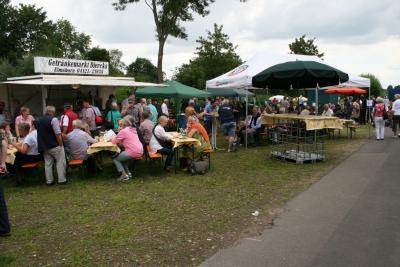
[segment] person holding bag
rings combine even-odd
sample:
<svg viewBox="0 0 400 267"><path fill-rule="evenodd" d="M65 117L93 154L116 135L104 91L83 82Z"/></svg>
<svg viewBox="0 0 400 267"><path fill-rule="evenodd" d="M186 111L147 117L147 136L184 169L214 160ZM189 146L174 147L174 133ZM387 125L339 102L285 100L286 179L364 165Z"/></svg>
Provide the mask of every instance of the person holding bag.
<svg viewBox="0 0 400 267"><path fill-rule="evenodd" d="M118 127L118 122L121 118L121 114L118 109L118 105L116 102L112 102L111 105L111 110L108 111L106 115L106 121L105 126L106 130L112 130L115 132L117 132L119 125Z"/></svg>

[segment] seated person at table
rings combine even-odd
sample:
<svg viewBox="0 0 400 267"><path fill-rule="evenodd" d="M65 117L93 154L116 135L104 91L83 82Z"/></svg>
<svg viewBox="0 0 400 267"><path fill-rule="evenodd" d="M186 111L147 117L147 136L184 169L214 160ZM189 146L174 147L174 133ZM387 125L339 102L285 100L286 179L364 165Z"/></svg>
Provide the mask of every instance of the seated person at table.
<svg viewBox="0 0 400 267"><path fill-rule="evenodd" d="M11 129L10 122L6 121L1 125L0 124L0 128L3 132L8 143L10 143L9 141L14 138L14 136L11 131Z"/></svg>
<svg viewBox="0 0 400 267"><path fill-rule="evenodd" d="M18 151L16 154L16 158L14 164L14 168L18 171L21 166L28 163L36 163L43 160L43 156L38 152L38 143L36 125L36 121L33 121L32 126L27 123L20 123L18 126L20 135L23 139L23 143L17 143L11 140L11 145L15 147Z"/></svg>
<svg viewBox="0 0 400 267"><path fill-rule="evenodd" d="M324 116L331 117L333 116L333 112L329 105L327 104L324 105L324 110L321 115Z"/></svg>
<svg viewBox="0 0 400 267"><path fill-rule="evenodd" d="M120 175L119 181L126 181L133 177L128 167L128 162L142 157L144 152L142 143L139 138L136 128L131 127L131 122L124 117L123 119L119 120L119 128L117 136L113 137L112 143L122 146L125 150L113 158L113 161Z"/></svg>
<svg viewBox="0 0 400 267"><path fill-rule="evenodd" d="M140 125L140 130L143 135L146 144L147 146L150 142L152 136L152 132L154 128L155 125L154 124L150 119L151 115L151 113L147 111L143 111L142 116L142 122Z"/></svg>
<svg viewBox="0 0 400 267"><path fill-rule="evenodd" d="M8 145L5 133L3 128L1 129L0 130L0 174L8 174L6 163L7 151Z"/></svg>
<svg viewBox="0 0 400 267"><path fill-rule="evenodd" d="M153 134L150 143L150 152L155 153L159 153L167 156L165 163L164 169L169 172L170 171L174 155L174 150L172 149L172 145L171 141L173 137L178 137L178 134L173 134L175 135L170 134L165 131L164 127L167 126L168 120L167 116L159 116L158 123L153 130Z"/></svg>
<svg viewBox="0 0 400 267"><path fill-rule="evenodd" d="M262 126L260 120L260 115L259 111L257 107L252 108L252 115L247 118L244 126L242 126L239 132L240 132L240 143L243 145L245 143L246 133L247 131L247 135L248 141L247 139L248 144L253 144L259 140L259 134L262 130Z"/></svg>
<svg viewBox="0 0 400 267"><path fill-rule="evenodd" d="M69 160L83 160L88 172L96 172L95 166L96 166L93 156L87 154L87 150L90 144L96 143L97 141L96 139L92 138L90 134L81 129L83 124L81 120L74 120L72 123L73 131L67 134L66 143L67 148L68 146Z"/></svg>
<svg viewBox="0 0 400 267"><path fill-rule="evenodd" d="M211 146L209 137L204 127L199 123L199 119L195 116L192 116L188 118L187 125L187 137L192 138L194 138L200 141L201 145L201 146L198 147L194 147L194 157L195 159L200 157L203 151L207 149L211 149ZM192 149L187 149L187 147L185 147L185 156L188 158L192 157Z"/></svg>
<svg viewBox="0 0 400 267"><path fill-rule="evenodd" d="M300 115L310 115L310 107L309 106L305 106L304 108L303 106L303 109L300 113Z"/></svg>

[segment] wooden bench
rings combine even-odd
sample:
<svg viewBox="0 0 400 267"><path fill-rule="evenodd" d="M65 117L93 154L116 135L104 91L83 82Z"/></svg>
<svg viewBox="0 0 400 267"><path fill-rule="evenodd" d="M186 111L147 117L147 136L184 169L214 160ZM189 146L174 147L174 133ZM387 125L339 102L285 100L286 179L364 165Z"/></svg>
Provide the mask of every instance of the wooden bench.
<svg viewBox="0 0 400 267"><path fill-rule="evenodd" d="M24 173L31 170L34 171L39 169L39 163L41 162L37 162L33 163L27 163L22 165L21 168ZM22 177L20 175L16 175L16 184L17 186L22 184ZM37 176L37 172L35 172L35 176Z"/></svg>
<svg viewBox="0 0 400 267"><path fill-rule="evenodd" d="M149 159L151 164L151 161L155 160L159 160L161 167L162 165L163 159L163 155L160 153L155 152L151 152L151 150L148 144L146 147L146 162ZM150 165L150 167L152 166Z"/></svg>
<svg viewBox="0 0 400 267"><path fill-rule="evenodd" d="M84 160L81 160L78 159L74 160L69 160L68 163L67 169L69 168L73 169L74 168L79 168L80 170L81 175L83 178L83 167L85 166L84 164Z"/></svg>

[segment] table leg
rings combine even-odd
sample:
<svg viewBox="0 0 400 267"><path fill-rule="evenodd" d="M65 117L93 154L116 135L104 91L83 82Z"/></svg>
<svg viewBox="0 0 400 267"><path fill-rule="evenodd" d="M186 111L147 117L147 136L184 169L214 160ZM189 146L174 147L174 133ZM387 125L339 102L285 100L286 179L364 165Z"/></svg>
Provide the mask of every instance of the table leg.
<svg viewBox="0 0 400 267"><path fill-rule="evenodd" d="M179 147L176 147L174 150L175 155L174 158L174 165L175 175L177 172L177 159L179 155L179 150L178 152Z"/></svg>

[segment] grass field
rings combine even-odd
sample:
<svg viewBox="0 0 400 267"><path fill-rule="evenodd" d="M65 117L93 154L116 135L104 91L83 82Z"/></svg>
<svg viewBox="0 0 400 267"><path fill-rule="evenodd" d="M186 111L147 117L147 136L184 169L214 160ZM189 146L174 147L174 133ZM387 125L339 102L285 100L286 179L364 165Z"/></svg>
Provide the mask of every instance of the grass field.
<svg viewBox="0 0 400 267"><path fill-rule="evenodd" d="M48 187L44 185L44 178L25 177L26 183L23 187L14 187L11 178L5 181L5 191L12 227L12 236L0 239L0 266L94 266L190 266L198 264L221 248L230 245L240 237L256 234L266 227L273 225L273 218L278 215L285 203L307 188L363 144L368 136L367 129L358 129L357 135L354 139L341 138L327 141L327 160L321 163L300 165L269 159L269 146L241 149L236 153L217 152L213 154L211 171L204 176L191 176L181 172L176 175L162 173L158 165L154 164L151 168L143 161L138 164L134 172L134 179L125 183L117 182L114 167L110 162L106 162L104 173L97 176L78 177L78 171L68 177L73 178L68 185ZM255 217L250 214L257 209L261 216Z"/></svg>

